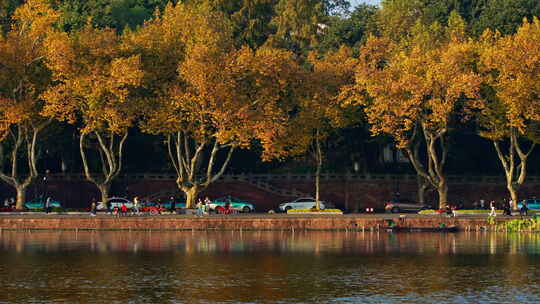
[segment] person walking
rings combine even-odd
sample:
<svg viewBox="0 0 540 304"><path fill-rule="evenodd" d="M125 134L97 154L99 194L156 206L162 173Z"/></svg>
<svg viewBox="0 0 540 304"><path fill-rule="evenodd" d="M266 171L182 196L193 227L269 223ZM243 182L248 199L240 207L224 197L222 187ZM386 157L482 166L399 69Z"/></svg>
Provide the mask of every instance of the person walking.
<svg viewBox="0 0 540 304"><path fill-rule="evenodd" d="M174 214L176 209L175 203L175 199L172 195L170 198L170 213L173 214Z"/></svg>
<svg viewBox="0 0 540 304"><path fill-rule="evenodd" d="M201 200L202 199L198 199L197 203L196 204L196 216L202 216L203 204Z"/></svg>
<svg viewBox="0 0 540 304"><path fill-rule="evenodd" d="M503 206L505 215L510 216L512 215L512 210L514 203L514 201L510 198L505 206Z"/></svg>
<svg viewBox="0 0 540 304"><path fill-rule="evenodd" d="M203 212L205 215L209 215L210 213L210 204L208 200L208 203L205 199L204 204Z"/></svg>
<svg viewBox="0 0 540 304"><path fill-rule="evenodd" d="M205 201L202 201L201 203L200 212L201 216L203 216L207 213L205 211L207 207L207 206Z"/></svg>
<svg viewBox="0 0 540 304"><path fill-rule="evenodd" d="M161 199L158 198L156 204L156 208L159 215L161 215L162 208Z"/></svg>
<svg viewBox="0 0 540 304"><path fill-rule="evenodd" d="M45 213L48 214L50 213L50 210L51 200L49 196L46 200L44 205Z"/></svg>
<svg viewBox="0 0 540 304"><path fill-rule="evenodd" d="M520 215L523 216L527 216L528 209L527 204L525 199L524 201L523 199L522 204L520 211Z"/></svg>
<svg viewBox="0 0 540 304"><path fill-rule="evenodd" d="M96 216L97 206L97 204L95 198L94 198L91 203L90 211L90 215L92 216Z"/></svg>
<svg viewBox="0 0 540 304"><path fill-rule="evenodd" d="M490 207L491 211L490 210L489 216L495 217L496 215L496 209L495 202L493 199L490 203Z"/></svg>
<svg viewBox="0 0 540 304"><path fill-rule="evenodd" d="M445 212L447 216L447 217L451 217L455 215L454 214L450 205L448 203L445 208Z"/></svg>
<svg viewBox="0 0 540 304"><path fill-rule="evenodd" d="M124 202L123 204L122 202L121 209L121 216L125 216L127 213L127 207Z"/></svg>
<svg viewBox="0 0 540 304"><path fill-rule="evenodd" d="M133 210L135 215L139 215L140 213L140 202L138 196L135 196L133 200L134 205Z"/></svg>
<svg viewBox="0 0 540 304"><path fill-rule="evenodd" d="M211 208L210 210L211 199L210 201L209 197L205 197L204 204L204 213L206 214L210 214Z"/></svg>

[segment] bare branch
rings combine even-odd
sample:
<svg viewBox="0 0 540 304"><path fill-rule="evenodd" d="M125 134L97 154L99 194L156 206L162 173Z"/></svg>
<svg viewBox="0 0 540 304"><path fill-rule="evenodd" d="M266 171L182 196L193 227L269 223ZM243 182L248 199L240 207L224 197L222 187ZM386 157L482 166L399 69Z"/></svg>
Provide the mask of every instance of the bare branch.
<svg viewBox="0 0 540 304"><path fill-rule="evenodd" d="M193 156L191 160L190 166L189 179L193 182L195 178L197 173L197 165L199 161L199 157L200 157L203 150L206 145L206 140L202 142L197 144L197 147Z"/></svg>
<svg viewBox="0 0 540 304"><path fill-rule="evenodd" d="M123 148L128 136L128 130L125 130L125 132L122 137L118 145L118 152L117 150L118 159L116 162L116 169L112 176L112 179L116 178L121 171L122 167L123 149Z"/></svg>
<svg viewBox="0 0 540 304"><path fill-rule="evenodd" d="M230 147L230 148L226 158L220 170L214 175L210 181L206 181L205 186L207 186L211 183L216 181L222 176L226 169L230 160L235 149L235 147L234 146Z"/></svg>
<svg viewBox="0 0 540 304"><path fill-rule="evenodd" d="M188 164L188 160L190 159L190 153L189 151L185 151L185 149L190 149L188 144L186 144L187 142L187 135L182 131L181 133L180 130L177 134L177 153L180 166L187 177L188 176L190 175L190 168ZM184 153L182 153L182 142L184 142Z"/></svg>
<svg viewBox="0 0 540 304"><path fill-rule="evenodd" d="M87 158L84 147L84 141L87 135L86 133L81 133L80 137L80 141L79 144L81 156L83 164L83 168L85 173L86 178L91 182L97 185L98 184L91 174L90 171L87 160Z"/></svg>
<svg viewBox="0 0 540 304"><path fill-rule="evenodd" d="M167 135L167 141L166 139L169 157L178 176L182 178L183 180L183 172L180 170L178 161L174 156L172 149L172 142L173 140L171 134Z"/></svg>
<svg viewBox="0 0 540 304"><path fill-rule="evenodd" d="M212 176L212 172L214 164L214 159L219 149L219 145L217 141L218 140L214 140L214 144L210 154L210 156L207 168L206 177L206 181L207 181L211 180Z"/></svg>
<svg viewBox="0 0 540 304"><path fill-rule="evenodd" d="M114 134L112 136L109 143L109 149L98 130L94 132L96 134L100 148L104 153L106 157L108 167L106 171L108 172L103 172L105 176L105 182L103 183L108 183L115 169L114 159L114 155L112 155L114 152L111 148L110 144L113 142Z"/></svg>

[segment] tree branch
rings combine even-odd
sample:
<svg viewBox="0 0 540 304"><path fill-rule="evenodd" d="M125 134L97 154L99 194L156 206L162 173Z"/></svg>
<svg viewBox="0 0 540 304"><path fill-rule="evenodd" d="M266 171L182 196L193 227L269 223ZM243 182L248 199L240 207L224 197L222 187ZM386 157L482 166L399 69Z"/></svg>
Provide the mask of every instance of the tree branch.
<svg viewBox="0 0 540 304"><path fill-rule="evenodd" d="M212 176L212 172L213 168L215 155L216 155L218 150L218 145L219 145L217 140L214 140L214 142L210 156L207 168L206 177L206 181L207 181L211 180Z"/></svg>
<svg viewBox="0 0 540 304"><path fill-rule="evenodd" d="M190 152L185 150L187 149L189 150L190 148L186 141L187 141L186 137L188 136L182 131L179 131L177 135L177 153L180 165L183 170L184 174L184 178L191 175L190 170L190 168L188 164L188 160L190 159ZM182 153L182 141L184 145L184 153Z"/></svg>
<svg viewBox="0 0 540 304"><path fill-rule="evenodd" d="M114 159L112 148L110 151L108 148L101 135L99 131L95 131L101 151L105 154L107 162L106 163L108 167L103 173L104 173L104 179L105 177L104 183L106 183L110 182L110 179L115 169ZM110 149L112 143L113 143L114 134L111 133L111 138L109 143L109 147Z"/></svg>
<svg viewBox="0 0 540 304"><path fill-rule="evenodd" d="M226 158L220 170L213 176L211 180L206 182L204 186L208 186L211 182L212 183L216 181L222 176L226 169L230 160L235 149L235 146L231 146L228 153Z"/></svg>
<svg viewBox="0 0 540 304"><path fill-rule="evenodd" d="M178 176L183 179L183 175L179 168L179 164L177 164L177 159L175 159L172 149L172 142L173 140L171 134L167 135L167 146L169 157Z"/></svg>
<svg viewBox="0 0 540 304"><path fill-rule="evenodd" d="M116 169L114 173L113 174L112 179L116 178L121 171L122 168L123 150L124 145L127 139L129 130L126 129L118 145L118 149L117 156L118 154L118 159L116 162Z"/></svg>
<svg viewBox="0 0 540 304"><path fill-rule="evenodd" d="M83 164L83 168L85 173L86 178L91 182L97 185L99 185L98 184L95 179L91 176L87 160L87 158L86 154L84 150L84 140L87 135L86 133L81 133L80 138L80 140L79 144L81 156Z"/></svg>

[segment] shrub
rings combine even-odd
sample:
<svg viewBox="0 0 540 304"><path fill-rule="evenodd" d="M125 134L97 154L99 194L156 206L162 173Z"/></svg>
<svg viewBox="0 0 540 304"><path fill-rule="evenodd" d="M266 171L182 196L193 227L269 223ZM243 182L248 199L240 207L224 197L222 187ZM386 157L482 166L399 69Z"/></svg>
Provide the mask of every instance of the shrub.
<svg viewBox="0 0 540 304"><path fill-rule="evenodd" d="M492 211L484 209L461 209L459 210L455 210L457 214L488 214ZM428 210L423 210L418 213L421 214L437 214L441 213L445 214L446 210L440 210L426 209ZM504 210L496 210L496 214L502 214Z"/></svg>
<svg viewBox="0 0 540 304"><path fill-rule="evenodd" d="M88 208L66 208L62 211L69 212L88 212L91 210Z"/></svg>
<svg viewBox="0 0 540 304"><path fill-rule="evenodd" d="M319 210L313 209L291 209L286 212L288 213L301 213L316 212L335 213L341 213L343 212L339 209L323 209Z"/></svg>

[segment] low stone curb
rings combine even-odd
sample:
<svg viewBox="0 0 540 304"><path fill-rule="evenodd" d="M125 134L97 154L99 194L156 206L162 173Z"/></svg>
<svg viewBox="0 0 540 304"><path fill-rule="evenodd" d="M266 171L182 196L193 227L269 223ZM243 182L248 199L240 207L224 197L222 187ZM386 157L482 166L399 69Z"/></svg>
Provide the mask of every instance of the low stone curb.
<svg viewBox="0 0 540 304"><path fill-rule="evenodd" d="M287 212L288 215L343 215L343 212Z"/></svg>

